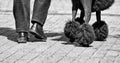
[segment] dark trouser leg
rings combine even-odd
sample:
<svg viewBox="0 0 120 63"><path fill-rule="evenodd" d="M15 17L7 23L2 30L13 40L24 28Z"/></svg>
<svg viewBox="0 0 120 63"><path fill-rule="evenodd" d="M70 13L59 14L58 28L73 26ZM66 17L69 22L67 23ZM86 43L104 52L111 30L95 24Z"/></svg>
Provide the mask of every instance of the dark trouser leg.
<svg viewBox="0 0 120 63"><path fill-rule="evenodd" d="M50 4L51 0L35 0L33 11L32 23L36 22L43 26L45 21L47 17L48 11Z"/></svg>
<svg viewBox="0 0 120 63"><path fill-rule="evenodd" d="M29 29L30 22L29 24L30 20L30 0L14 0L13 12L15 19L16 27L16 31L19 32L27 32Z"/></svg>

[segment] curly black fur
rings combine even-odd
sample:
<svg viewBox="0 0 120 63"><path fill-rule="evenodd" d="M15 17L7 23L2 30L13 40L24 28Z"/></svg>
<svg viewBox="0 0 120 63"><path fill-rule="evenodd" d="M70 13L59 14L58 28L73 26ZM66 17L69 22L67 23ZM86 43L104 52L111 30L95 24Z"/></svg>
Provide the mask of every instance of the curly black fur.
<svg viewBox="0 0 120 63"><path fill-rule="evenodd" d="M108 27L107 23L104 22L106 21L98 21L100 22L96 22L91 26L93 26L96 37L96 40L101 41L103 41L107 38L108 34Z"/></svg>
<svg viewBox="0 0 120 63"><path fill-rule="evenodd" d="M114 0L93 0L92 12L93 11L99 11L107 9L114 3Z"/></svg>
<svg viewBox="0 0 120 63"><path fill-rule="evenodd" d="M77 34L76 32L80 29L79 28L80 24L78 22L74 21L68 21L65 25L64 32L65 36L70 39L70 42L74 42L75 38Z"/></svg>
<svg viewBox="0 0 120 63"><path fill-rule="evenodd" d="M99 11L101 11L109 8L114 2L114 0L93 0L92 5L92 9L91 7L92 12ZM83 9L82 4L80 1L81 0L72 0L73 8L74 9Z"/></svg>
<svg viewBox="0 0 120 63"><path fill-rule="evenodd" d="M78 46L89 46L95 39L95 34L93 28L93 27L88 24L84 24L83 22L85 21L81 21L80 23L79 18L76 18L76 21L69 21L65 24L64 33L67 38L69 38L71 43L73 43Z"/></svg>
<svg viewBox="0 0 120 63"><path fill-rule="evenodd" d="M93 27L88 24L83 24L79 27L80 29L81 30L77 31L78 35L77 33L75 40L76 43L74 44L78 45L89 46L95 39L95 34L93 28Z"/></svg>

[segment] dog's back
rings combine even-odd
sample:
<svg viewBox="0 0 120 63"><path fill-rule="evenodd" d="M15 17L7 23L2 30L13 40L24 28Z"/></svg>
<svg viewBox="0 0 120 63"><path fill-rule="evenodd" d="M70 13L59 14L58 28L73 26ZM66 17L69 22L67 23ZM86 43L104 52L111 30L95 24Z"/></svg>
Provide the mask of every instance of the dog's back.
<svg viewBox="0 0 120 63"><path fill-rule="evenodd" d="M92 12L104 10L110 8L108 7L112 7L111 6L114 2L114 0L92 0L92 4L91 7L92 5L91 11L92 9ZM79 9L83 10L83 6L82 5L81 0L72 0L72 3L73 9Z"/></svg>
<svg viewBox="0 0 120 63"><path fill-rule="evenodd" d="M105 10L112 6L114 2L114 0L93 0L92 10L93 12L96 11L100 11Z"/></svg>
<svg viewBox="0 0 120 63"><path fill-rule="evenodd" d="M82 7L83 8L81 3L80 0L72 0L72 5L73 9L81 9L82 11Z"/></svg>

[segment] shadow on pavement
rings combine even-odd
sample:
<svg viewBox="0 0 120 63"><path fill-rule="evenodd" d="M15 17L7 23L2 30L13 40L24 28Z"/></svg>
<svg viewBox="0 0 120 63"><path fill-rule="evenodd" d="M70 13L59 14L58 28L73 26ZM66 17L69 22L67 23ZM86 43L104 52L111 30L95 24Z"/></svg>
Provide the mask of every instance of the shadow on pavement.
<svg viewBox="0 0 120 63"><path fill-rule="evenodd" d="M56 37L58 38L54 38L51 40L60 41L67 41L68 40L65 36L63 32L61 33L46 33L47 37ZM58 36L60 37L57 37Z"/></svg>
<svg viewBox="0 0 120 63"><path fill-rule="evenodd" d="M110 38L118 38L119 39L120 38L120 34L116 34L114 35L109 35Z"/></svg>
<svg viewBox="0 0 120 63"><path fill-rule="evenodd" d="M18 34L17 34L15 29L10 28L0 27L0 36L4 36L8 38L6 39L17 42L17 40L16 40L18 36ZM52 39L52 40L59 41L67 41L68 40L64 35L64 33L46 33L44 34L48 37L54 37L59 36L61 37L57 38Z"/></svg>
<svg viewBox="0 0 120 63"><path fill-rule="evenodd" d="M7 28L1 27L0 30L0 36L4 36L7 37L8 40L11 40L17 42L16 37L17 39L17 34L15 30L11 28Z"/></svg>
<svg viewBox="0 0 120 63"><path fill-rule="evenodd" d="M17 42L17 40L16 40L18 36L18 34L17 34L15 29L10 28L6 28L2 27L0 29L0 36L8 37L7 38L7 39L12 41ZM50 40L59 41L64 41L60 44L69 45L74 45L70 43L69 42L68 38L66 38L63 32L61 33L46 33L44 34L48 37L56 37L58 38L53 38ZM113 36L116 38L120 38L120 35L115 35L117 36ZM82 47L84 46L80 46L78 47ZM91 47L93 46L88 46ZM60 37L57 37L58 36ZM40 41L39 40L39 42L40 42Z"/></svg>

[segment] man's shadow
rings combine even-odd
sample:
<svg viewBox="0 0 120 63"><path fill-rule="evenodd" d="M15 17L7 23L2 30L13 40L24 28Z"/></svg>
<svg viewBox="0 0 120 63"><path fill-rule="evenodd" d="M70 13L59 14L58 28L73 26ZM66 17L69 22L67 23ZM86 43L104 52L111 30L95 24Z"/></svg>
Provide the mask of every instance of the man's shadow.
<svg viewBox="0 0 120 63"><path fill-rule="evenodd" d="M56 37L51 39L51 40L58 41L67 41L67 39L64 34L63 32L59 33L46 33L44 34L48 37Z"/></svg>
<svg viewBox="0 0 120 63"><path fill-rule="evenodd" d="M15 30L16 29L2 27L0 29L0 36L7 37L7 39L13 41L17 42L16 37L17 39L17 34Z"/></svg>
<svg viewBox="0 0 120 63"><path fill-rule="evenodd" d="M12 41L17 42L17 40L18 34L17 34L15 29L3 27L1 27L0 30L0 36L1 36L7 37L7 39ZM67 39L66 37L65 37L63 32L59 33L54 32L52 33L46 33L44 34L48 37L54 37L61 36L58 38L54 38L50 40L59 41L65 41L66 43Z"/></svg>

